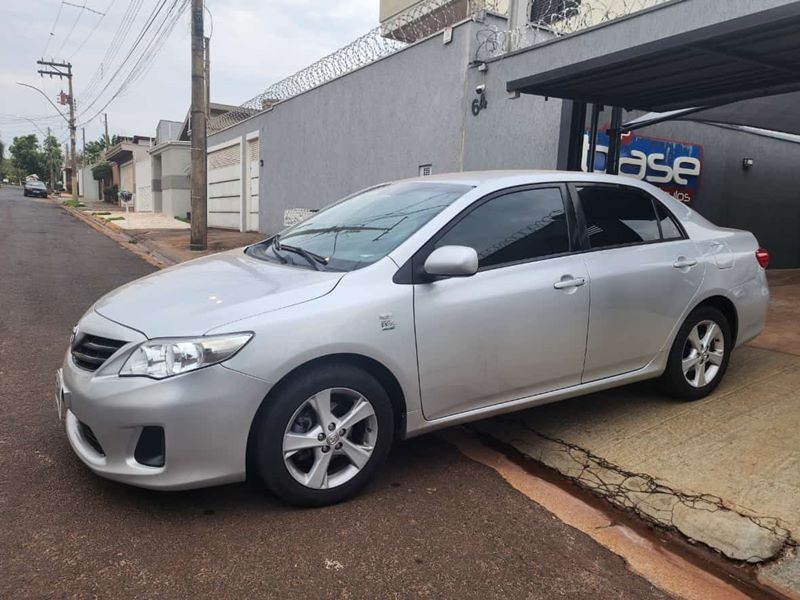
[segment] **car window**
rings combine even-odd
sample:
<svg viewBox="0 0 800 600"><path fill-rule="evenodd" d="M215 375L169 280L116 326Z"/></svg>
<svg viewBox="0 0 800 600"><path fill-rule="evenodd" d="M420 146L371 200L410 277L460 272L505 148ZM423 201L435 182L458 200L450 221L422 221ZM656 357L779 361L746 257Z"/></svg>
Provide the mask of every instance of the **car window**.
<svg viewBox="0 0 800 600"><path fill-rule="evenodd" d="M477 207L460 220L437 241L436 247L448 245L460 245L472 247L477 251L481 268L527 260L569 251L569 236L562 195L559 188L539 188L505 194L492 199Z"/></svg>
<svg viewBox="0 0 800 600"><path fill-rule="evenodd" d="M595 248L632 244L660 240L660 234L652 199L647 195L635 189L622 186L579 186L577 189L581 207L585 218L590 247Z"/></svg>
<svg viewBox="0 0 800 600"><path fill-rule="evenodd" d="M469 185L431 181L405 181L381 186L361 192L332 205L279 234L279 244L273 244L275 237L248 248L247 254L264 260L284 262L307 268L313 268L297 249L319 256L327 270L350 271L373 263L387 255L436 215L473 188Z"/></svg>
<svg viewBox="0 0 800 600"><path fill-rule="evenodd" d="M659 202L655 201L656 208L661 228L662 238L665 240L682 239L683 235L675 219L663 205Z"/></svg>

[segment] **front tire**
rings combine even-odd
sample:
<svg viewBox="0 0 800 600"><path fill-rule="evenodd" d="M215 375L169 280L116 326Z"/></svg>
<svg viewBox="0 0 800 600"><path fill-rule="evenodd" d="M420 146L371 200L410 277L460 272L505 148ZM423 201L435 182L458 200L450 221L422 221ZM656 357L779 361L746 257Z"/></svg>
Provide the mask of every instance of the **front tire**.
<svg viewBox="0 0 800 600"><path fill-rule="evenodd" d="M680 399L690 401L701 399L712 393L720 383L727 369L733 344L730 325L722 312L711 306L701 306L694 310L686 319L677 334L669 355L667 367L662 377L662 385L668 393Z"/></svg>
<svg viewBox="0 0 800 600"><path fill-rule="evenodd" d="M266 400L256 419L252 449L255 469L268 489L286 502L299 506L322 506L336 503L354 496L367 484L383 463L391 446L394 430L393 410L389 396L376 378L359 368L345 364L326 364L301 371L279 386Z"/></svg>

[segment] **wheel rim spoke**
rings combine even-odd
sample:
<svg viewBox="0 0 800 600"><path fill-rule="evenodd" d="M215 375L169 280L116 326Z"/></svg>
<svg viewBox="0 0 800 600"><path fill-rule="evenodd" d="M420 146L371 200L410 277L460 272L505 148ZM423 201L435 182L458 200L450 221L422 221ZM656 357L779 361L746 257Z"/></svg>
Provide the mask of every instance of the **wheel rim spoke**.
<svg viewBox="0 0 800 600"><path fill-rule="evenodd" d="M361 398L355 402L353 406L342 418L338 426L349 429L358 423L374 415L374 410L371 404L362 398Z"/></svg>
<svg viewBox="0 0 800 600"><path fill-rule="evenodd" d="M696 352L702 352L702 344L697 326L692 329L692 330L688 337L688 340L692 347Z"/></svg>
<svg viewBox="0 0 800 600"><path fill-rule="evenodd" d="M332 453L328 452L323 453L321 450L317 450L314 462L306 477L306 486L319 489L328 487L328 468L330 464Z"/></svg>
<svg viewBox="0 0 800 600"><path fill-rule="evenodd" d="M331 390L329 389L317 393L309 399L309 401L319 420L319 425L324 428L329 423L333 422L333 419L331 411Z"/></svg>
<svg viewBox="0 0 800 600"><path fill-rule="evenodd" d="M326 442L318 440L318 436L322 431L321 427L316 427L305 433L295 433L291 432L284 435L283 448L285 458L289 458L301 450L321 447Z"/></svg>
<svg viewBox="0 0 800 600"><path fill-rule="evenodd" d="M702 340L702 344L704 348L708 349L713 341L716 337L719 332L719 329L716 323L711 322L708 326Z"/></svg>
<svg viewBox="0 0 800 600"><path fill-rule="evenodd" d="M343 442L342 451L352 463L355 466L359 469L363 468L368 461L372 453L373 448L371 447L357 445L346 439Z"/></svg>
<svg viewBox="0 0 800 600"><path fill-rule="evenodd" d="M682 364L682 368L685 375L689 373L692 369L696 367L700 361L700 357L695 351L691 356L683 359Z"/></svg>
<svg viewBox="0 0 800 600"><path fill-rule="evenodd" d="M715 351L709 353L709 362L717 366L721 366L724 356L724 351Z"/></svg>
<svg viewBox="0 0 800 600"><path fill-rule="evenodd" d="M707 384L706 376L706 372L705 365L698 365L696 368L696 387L702 387Z"/></svg>

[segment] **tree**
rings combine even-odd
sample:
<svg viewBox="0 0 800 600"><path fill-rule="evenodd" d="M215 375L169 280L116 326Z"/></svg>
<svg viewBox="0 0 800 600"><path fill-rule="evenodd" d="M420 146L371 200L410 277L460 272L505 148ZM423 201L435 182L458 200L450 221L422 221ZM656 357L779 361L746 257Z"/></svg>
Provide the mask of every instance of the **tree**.
<svg viewBox="0 0 800 600"><path fill-rule="evenodd" d="M43 159L43 153L39 150L38 139L34 133L28 135L15 137L12 144L9 149L17 175L22 179L28 175L35 174L44 180L47 171L45 163Z"/></svg>

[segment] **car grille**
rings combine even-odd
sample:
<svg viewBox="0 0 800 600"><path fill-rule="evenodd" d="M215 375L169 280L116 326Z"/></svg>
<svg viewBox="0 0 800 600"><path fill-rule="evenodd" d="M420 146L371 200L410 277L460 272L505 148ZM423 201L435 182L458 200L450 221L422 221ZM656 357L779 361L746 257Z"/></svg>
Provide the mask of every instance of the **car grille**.
<svg viewBox="0 0 800 600"><path fill-rule="evenodd" d="M71 350L73 361L80 367L87 370L95 371L120 348L127 343L125 341L115 340L86 334L76 341Z"/></svg>
<svg viewBox="0 0 800 600"><path fill-rule="evenodd" d="M81 435L88 445L92 447L100 456L105 456L105 452L97 439L94 433L90 427L84 423L79 421L79 428Z"/></svg>

